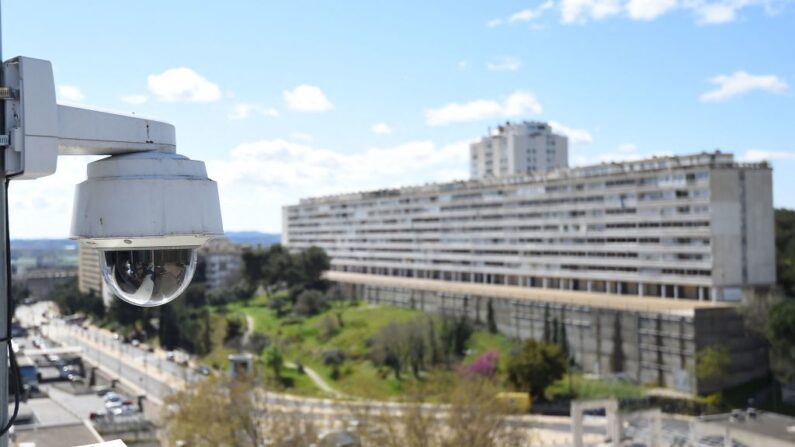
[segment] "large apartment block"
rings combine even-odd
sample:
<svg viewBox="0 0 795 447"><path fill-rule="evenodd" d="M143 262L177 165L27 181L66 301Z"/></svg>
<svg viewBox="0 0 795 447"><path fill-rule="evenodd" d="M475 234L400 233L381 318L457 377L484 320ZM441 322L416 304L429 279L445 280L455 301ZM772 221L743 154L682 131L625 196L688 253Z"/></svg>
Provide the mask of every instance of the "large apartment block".
<svg viewBox="0 0 795 447"><path fill-rule="evenodd" d="M539 172L545 172L568 167L568 139L564 136L553 133L549 125L541 122L530 122L512 123L508 122L497 127L497 131L470 145L470 162L471 178L476 179L511 176Z"/></svg>
<svg viewBox="0 0 795 447"><path fill-rule="evenodd" d="M745 289L775 284L771 170L766 163L746 164L734 162L732 155L718 152L571 168L545 173L311 198L284 209L283 241L292 248L324 247L332 258L332 269L337 271L461 282L582 291L678 299L737 301Z"/></svg>
<svg viewBox="0 0 795 447"><path fill-rule="evenodd" d="M371 302L409 307L435 313L465 315L482 323L490 308L502 333L521 338L542 338L550 323L565 325L571 352L584 371L599 374L626 374L640 382L676 388L686 392L707 392L739 384L768 373L765 345L747 334L734 303L776 283L771 168L765 163L737 163L730 154L717 152L561 169L554 171L305 199L283 210L283 242L293 250L318 245L332 257L332 271L327 275L346 295ZM698 351L719 343L730 349L729 379L720 383L698 380L693 373Z"/></svg>

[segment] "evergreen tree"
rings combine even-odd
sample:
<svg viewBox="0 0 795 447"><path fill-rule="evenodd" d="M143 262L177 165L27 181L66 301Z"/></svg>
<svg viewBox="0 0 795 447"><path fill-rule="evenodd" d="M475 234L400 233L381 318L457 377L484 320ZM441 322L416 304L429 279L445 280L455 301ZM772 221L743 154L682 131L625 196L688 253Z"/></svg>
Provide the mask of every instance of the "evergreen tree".
<svg viewBox="0 0 795 447"><path fill-rule="evenodd" d="M565 321L560 323L560 333L558 337L558 342L560 345L562 351L567 358L570 357L569 346L567 335L567 331Z"/></svg>
<svg viewBox="0 0 795 447"><path fill-rule="evenodd" d="M560 343L559 336L559 322L556 316L554 319L553 317L552 328L552 332L551 336L552 338L551 343L554 344L558 344Z"/></svg>
<svg viewBox="0 0 795 447"><path fill-rule="evenodd" d="M547 304L545 305L544 314L543 339L544 343L551 343L551 338L549 318L549 305Z"/></svg>
<svg viewBox="0 0 795 447"><path fill-rule="evenodd" d="M614 320L613 341L613 347L611 357L611 368L612 372L622 372L624 369L624 361L623 342L621 321L618 313L617 313Z"/></svg>
<svg viewBox="0 0 795 447"><path fill-rule="evenodd" d="M487 323L489 332L495 335L498 331L493 305L493 300L489 299L487 306Z"/></svg>

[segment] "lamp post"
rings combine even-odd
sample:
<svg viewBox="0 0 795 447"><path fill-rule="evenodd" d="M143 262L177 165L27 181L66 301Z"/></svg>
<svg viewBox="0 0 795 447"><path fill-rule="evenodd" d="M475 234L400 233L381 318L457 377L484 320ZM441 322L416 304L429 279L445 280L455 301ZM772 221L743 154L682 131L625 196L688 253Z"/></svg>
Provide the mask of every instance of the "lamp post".
<svg viewBox="0 0 795 447"><path fill-rule="evenodd" d="M3 184L0 190L0 286L0 423L10 424L8 410L10 332L9 298L10 283L7 185L10 179L34 179L54 174L58 157L64 155L104 155L109 157L90 163L87 170L88 178L76 187L70 238L78 239L84 247L100 250L100 265L105 283L116 296L133 304L146 307L162 305L178 297L190 283L196 266L196 250L209 239L223 235L217 186L207 175L204 163L176 154L175 128L171 124L137 117L56 104L54 78L50 62L26 57L16 57L3 62L0 73L0 168ZM7 430L0 433L0 447L8 447Z"/></svg>

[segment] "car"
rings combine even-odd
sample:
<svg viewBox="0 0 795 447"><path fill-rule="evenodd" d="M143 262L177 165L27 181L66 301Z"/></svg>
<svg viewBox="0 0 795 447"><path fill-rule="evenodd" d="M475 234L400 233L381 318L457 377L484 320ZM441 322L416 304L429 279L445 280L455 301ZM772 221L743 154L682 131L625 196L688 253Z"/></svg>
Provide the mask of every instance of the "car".
<svg viewBox="0 0 795 447"><path fill-rule="evenodd" d="M174 351L168 351L166 354L166 360L172 362L174 362L176 357Z"/></svg>
<svg viewBox="0 0 795 447"><path fill-rule="evenodd" d="M209 376L210 372L210 370L207 366L200 365L195 368L194 371L198 374L205 376Z"/></svg>
<svg viewBox="0 0 795 447"><path fill-rule="evenodd" d="M119 405L126 400L126 397L114 391L111 391L104 394L103 398L104 404L105 402L106 407L110 404L114 404L118 403Z"/></svg>
<svg viewBox="0 0 795 447"><path fill-rule="evenodd" d="M137 339L133 339L131 340L131 344L133 347L137 347L141 344L139 340Z"/></svg>
<svg viewBox="0 0 795 447"><path fill-rule="evenodd" d="M79 366L71 364L69 365L65 365L60 368L59 374L62 379L67 379L71 381L74 381L79 378L82 378L81 370Z"/></svg>
<svg viewBox="0 0 795 447"><path fill-rule="evenodd" d="M118 341L119 339L120 341L120 335L117 333L113 333L112 338L113 336L113 339Z"/></svg>

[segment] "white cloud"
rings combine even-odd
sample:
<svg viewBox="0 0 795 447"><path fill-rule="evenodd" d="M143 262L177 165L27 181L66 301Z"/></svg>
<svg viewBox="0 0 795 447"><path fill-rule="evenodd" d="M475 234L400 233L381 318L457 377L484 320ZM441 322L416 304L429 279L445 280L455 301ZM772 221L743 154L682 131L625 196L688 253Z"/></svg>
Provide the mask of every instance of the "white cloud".
<svg viewBox="0 0 795 447"><path fill-rule="evenodd" d="M415 141L392 147L375 147L352 153L342 153L282 139L272 139L239 145L231 151L229 159L207 162L209 175L218 182L226 229L250 229L253 224L262 225L262 231L280 231L282 206L297 203L300 198L338 193L422 184L431 181L462 179L468 178L469 142L463 142L440 147L430 141ZM257 206L252 206L251 197L257 197Z"/></svg>
<svg viewBox="0 0 795 447"><path fill-rule="evenodd" d="M138 105L148 102L148 96L144 95L125 95L120 97L122 101L129 104Z"/></svg>
<svg viewBox="0 0 795 447"><path fill-rule="evenodd" d="M371 131L376 134L390 134L392 131L391 127L388 124L384 123L376 123L371 126Z"/></svg>
<svg viewBox="0 0 795 447"><path fill-rule="evenodd" d="M303 84L296 87L292 90L284 91L283 96L285 102L290 109L303 112L323 112L331 110L334 106L328 99L323 91L317 86Z"/></svg>
<svg viewBox="0 0 795 447"><path fill-rule="evenodd" d="M503 21L502 19L496 18L486 22L486 26L489 28L494 28L499 26L502 25Z"/></svg>
<svg viewBox="0 0 795 447"><path fill-rule="evenodd" d="M467 69L468 67L468 61L466 60L462 60L458 62L457 66L459 70L463 71Z"/></svg>
<svg viewBox="0 0 795 447"><path fill-rule="evenodd" d="M622 10L623 6L619 0L562 0L560 4L561 16L561 21L566 24L583 23L589 19L598 20L619 14Z"/></svg>
<svg viewBox="0 0 795 447"><path fill-rule="evenodd" d="M771 93L783 93L787 91L789 87L785 81L777 76L773 75L753 75L743 71L737 71L728 75L719 75L710 79L711 83L717 85L717 89L706 92L699 97L700 101L705 102L718 102L725 101L733 97L757 90L765 91Z"/></svg>
<svg viewBox="0 0 795 447"><path fill-rule="evenodd" d="M511 15L508 19L508 23L526 22L534 20L540 17L543 13L545 11L554 7L556 2L549 0L534 8L521 10Z"/></svg>
<svg viewBox="0 0 795 447"><path fill-rule="evenodd" d="M294 140L306 142L310 142L314 140L314 138L311 134L299 132L294 132L290 134L290 138Z"/></svg>
<svg viewBox="0 0 795 447"><path fill-rule="evenodd" d="M77 102L81 102L85 97L81 90L77 87L72 85L57 85L57 99L60 101Z"/></svg>
<svg viewBox="0 0 795 447"><path fill-rule="evenodd" d="M218 85L208 80L204 77L191 69L184 67L175 68L169 69L160 74L148 75L147 82L149 91L158 99L162 101L171 102L185 101L188 102L213 102L221 99L221 91Z"/></svg>
<svg viewBox="0 0 795 447"><path fill-rule="evenodd" d="M767 0L719 0L715 1L695 0L688 1L688 7L693 10L700 24L720 24L732 22L736 20L738 12L747 7L760 5L764 7L766 13L771 14L775 13L773 1Z"/></svg>
<svg viewBox="0 0 795 447"><path fill-rule="evenodd" d="M452 123L474 121L497 118L510 118L528 114L538 114L542 112L543 108L533 94L522 91L515 91L505 98L502 103L495 100L480 99L461 104L457 103L451 103L439 108L426 110L426 123L430 126L440 126Z"/></svg>
<svg viewBox="0 0 795 447"><path fill-rule="evenodd" d="M795 152L785 151L769 151L754 149L752 149L745 152L745 154L739 158L743 161L755 162L762 161L789 160L795 160Z"/></svg>
<svg viewBox="0 0 795 447"><path fill-rule="evenodd" d="M92 156L69 156L58 158L58 169L55 174L32 181L11 181L9 189L9 213L11 238L64 238L69 236L74 190L76 184L86 179L86 163L102 157Z"/></svg>
<svg viewBox="0 0 795 447"><path fill-rule="evenodd" d="M652 20L673 10L678 7L678 0L629 0L626 7L629 17L638 20Z"/></svg>
<svg viewBox="0 0 795 447"><path fill-rule="evenodd" d="M253 114L269 117L275 117L279 116L279 112L275 108L267 107L261 105L248 103L239 103L234 105L228 116L231 120L241 120L249 118Z"/></svg>
<svg viewBox="0 0 795 447"><path fill-rule="evenodd" d="M494 71L515 71L519 69L521 65L521 60L515 57L511 56L502 56L492 61L487 63L487 69Z"/></svg>
<svg viewBox="0 0 795 447"><path fill-rule="evenodd" d="M572 128L555 121L550 121L549 124L554 132L567 136L570 143L579 144L587 144L593 142L593 137L587 130Z"/></svg>

